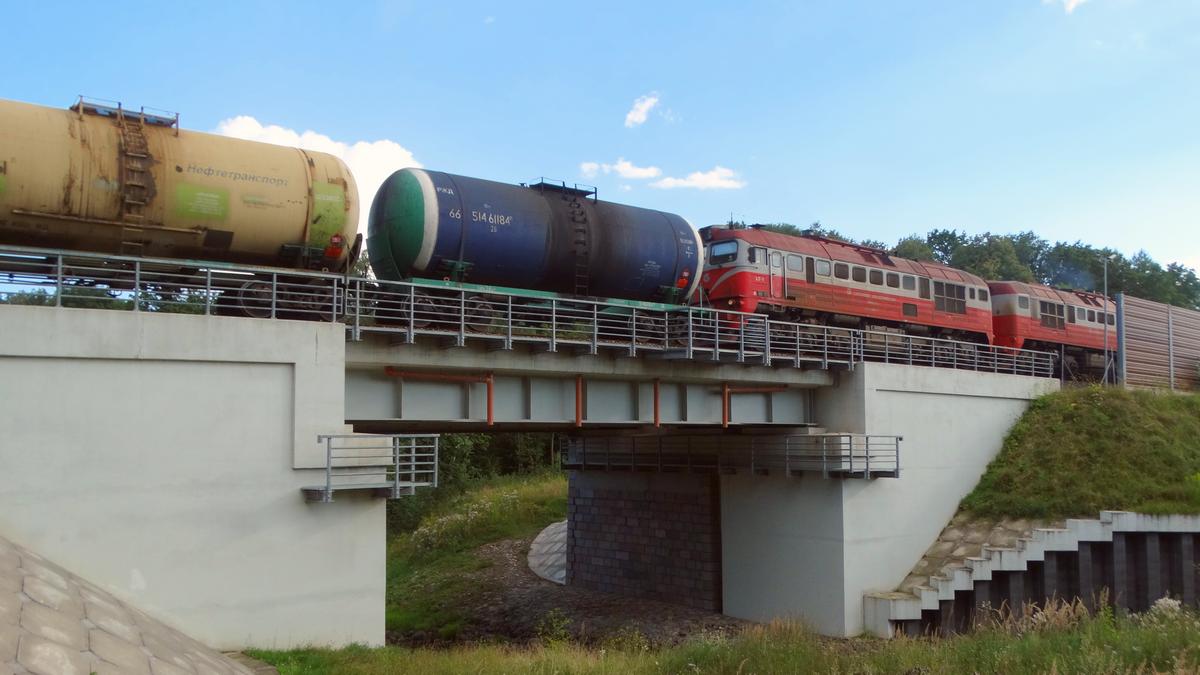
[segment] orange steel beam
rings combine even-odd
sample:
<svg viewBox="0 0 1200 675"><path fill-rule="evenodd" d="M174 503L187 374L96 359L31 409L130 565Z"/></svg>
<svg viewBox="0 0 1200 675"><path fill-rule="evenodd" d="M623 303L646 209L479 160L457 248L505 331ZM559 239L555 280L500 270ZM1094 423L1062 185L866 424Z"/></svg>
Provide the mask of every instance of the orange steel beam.
<svg viewBox="0 0 1200 675"><path fill-rule="evenodd" d="M722 383L722 427L728 427L730 422L730 400L732 395L737 394L764 393L775 393L784 391L789 388L785 385L763 386L733 387L727 383Z"/></svg>
<svg viewBox="0 0 1200 675"><path fill-rule="evenodd" d="M575 427L582 427L583 421L583 375L577 375L575 385Z"/></svg>
<svg viewBox="0 0 1200 675"><path fill-rule="evenodd" d="M435 373L414 371L405 371L389 366L384 369L387 376L420 381L468 383L484 383L486 387L486 426L494 426L494 375L490 373L480 375Z"/></svg>

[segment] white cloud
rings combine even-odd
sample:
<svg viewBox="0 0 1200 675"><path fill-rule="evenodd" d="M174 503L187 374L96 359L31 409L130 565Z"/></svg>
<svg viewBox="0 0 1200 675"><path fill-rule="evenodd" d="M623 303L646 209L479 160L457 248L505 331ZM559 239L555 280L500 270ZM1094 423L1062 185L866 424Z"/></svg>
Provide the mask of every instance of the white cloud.
<svg viewBox="0 0 1200 675"><path fill-rule="evenodd" d="M483 21L484 24L491 24L495 22L497 17L493 16L487 16Z"/></svg>
<svg viewBox="0 0 1200 675"><path fill-rule="evenodd" d="M625 184L621 184L619 187L620 190L624 192L628 192L632 190L633 189L631 185Z"/></svg>
<svg viewBox="0 0 1200 675"><path fill-rule="evenodd" d="M422 167L411 152L394 141L388 140L342 142L310 130L300 132L276 125L264 125L252 116L243 115L220 121L215 133L232 137L323 152L339 157L348 165L357 183L360 215L359 230L365 233L370 204L383 181L396 170L407 167Z"/></svg>
<svg viewBox="0 0 1200 675"><path fill-rule="evenodd" d="M656 91L639 97L634 102L631 108L626 114L624 125L629 128L641 125L646 122L649 114L659 103L660 98Z"/></svg>
<svg viewBox="0 0 1200 675"><path fill-rule="evenodd" d="M1066 13L1069 14L1073 13L1078 7L1089 0L1042 0L1044 4L1062 4Z"/></svg>
<svg viewBox="0 0 1200 675"><path fill-rule="evenodd" d="M659 177L662 172L659 167L651 166L639 167L621 157L614 163L584 162L580 164L580 171L584 178L593 178L602 172L606 174L614 173L623 178L633 180L644 180Z"/></svg>
<svg viewBox="0 0 1200 675"><path fill-rule="evenodd" d="M746 182L740 179L733 170L717 165L710 171L689 173L685 178L665 177L650 184L651 187L662 189L691 188L704 190L713 189L739 189L745 186Z"/></svg>

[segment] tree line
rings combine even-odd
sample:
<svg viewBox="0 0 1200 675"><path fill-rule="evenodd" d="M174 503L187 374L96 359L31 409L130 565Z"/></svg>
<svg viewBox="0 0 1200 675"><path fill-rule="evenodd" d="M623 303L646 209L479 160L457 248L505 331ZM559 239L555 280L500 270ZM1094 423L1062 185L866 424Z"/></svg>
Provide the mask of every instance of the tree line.
<svg viewBox="0 0 1200 675"><path fill-rule="evenodd" d="M1134 296L1200 311L1200 281L1195 270L1178 263L1163 266L1141 250L1130 258L1111 248L1098 248L1082 242L1051 242L1030 231L1013 234L995 234L988 232L974 236L954 229L932 229L926 235L912 234L901 239L894 245L871 239L857 241L817 222L805 229L788 223L766 224L763 229L792 235L811 234L885 250L898 257L927 262L936 262L967 271L989 280L1012 280L1045 284L1053 287L1103 292L1106 258L1109 296L1122 292Z"/></svg>

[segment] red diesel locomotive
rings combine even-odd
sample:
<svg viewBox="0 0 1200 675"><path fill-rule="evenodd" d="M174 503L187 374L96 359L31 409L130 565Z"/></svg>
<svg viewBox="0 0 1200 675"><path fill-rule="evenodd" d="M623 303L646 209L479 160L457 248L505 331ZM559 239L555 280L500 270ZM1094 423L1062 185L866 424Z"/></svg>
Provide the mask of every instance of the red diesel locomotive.
<svg viewBox="0 0 1200 675"><path fill-rule="evenodd" d="M1062 291L1045 286L1011 281L988 281L967 272L932 262L919 262L892 256L886 251L821 237L785 235L753 226L746 228L702 227L700 235L706 246L706 263L700 283L706 301L714 308L765 314L779 319L967 340L1004 347L1058 352L1068 373L1102 370L1107 323L1109 350L1116 350L1115 305L1098 294L1081 291Z"/></svg>
<svg viewBox="0 0 1200 675"><path fill-rule="evenodd" d="M1106 332L1109 351L1115 351L1117 346L1115 304L1098 294L1074 290L1061 290L1041 285L1012 281L991 281L989 286L992 293L994 336L994 345L1059 352L1068 370L1074 372L1103 370Z"/></svg>
<svg viewBox="0 0 1200 675"><path fill-rule="evenodd" d="M886 251L819 237L795 237L755 227L736 229L711 227L700 230L707 247L706 263L700 285L712 307L764 314L792 321L893 331L990 343L992 339L992 313L987 282L975 275L939 264L918 262L892 256Z"/></svg>

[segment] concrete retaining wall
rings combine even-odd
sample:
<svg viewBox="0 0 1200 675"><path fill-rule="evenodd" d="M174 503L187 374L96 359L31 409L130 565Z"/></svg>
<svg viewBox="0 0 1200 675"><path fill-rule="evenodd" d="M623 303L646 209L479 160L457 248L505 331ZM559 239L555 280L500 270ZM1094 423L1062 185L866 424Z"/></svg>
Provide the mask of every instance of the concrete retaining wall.
<svg viewBox="0 0 1200 675"><path fill-rule="evenodd" d="M385 502L339 498L334 504L305 504L298 487L319 482L324 459L315 435L343 431L344 327L317 323L0 305L0 477L0 535L36 550L150 614L217 648L286 647L308 644L383 643Z"/></svg>

